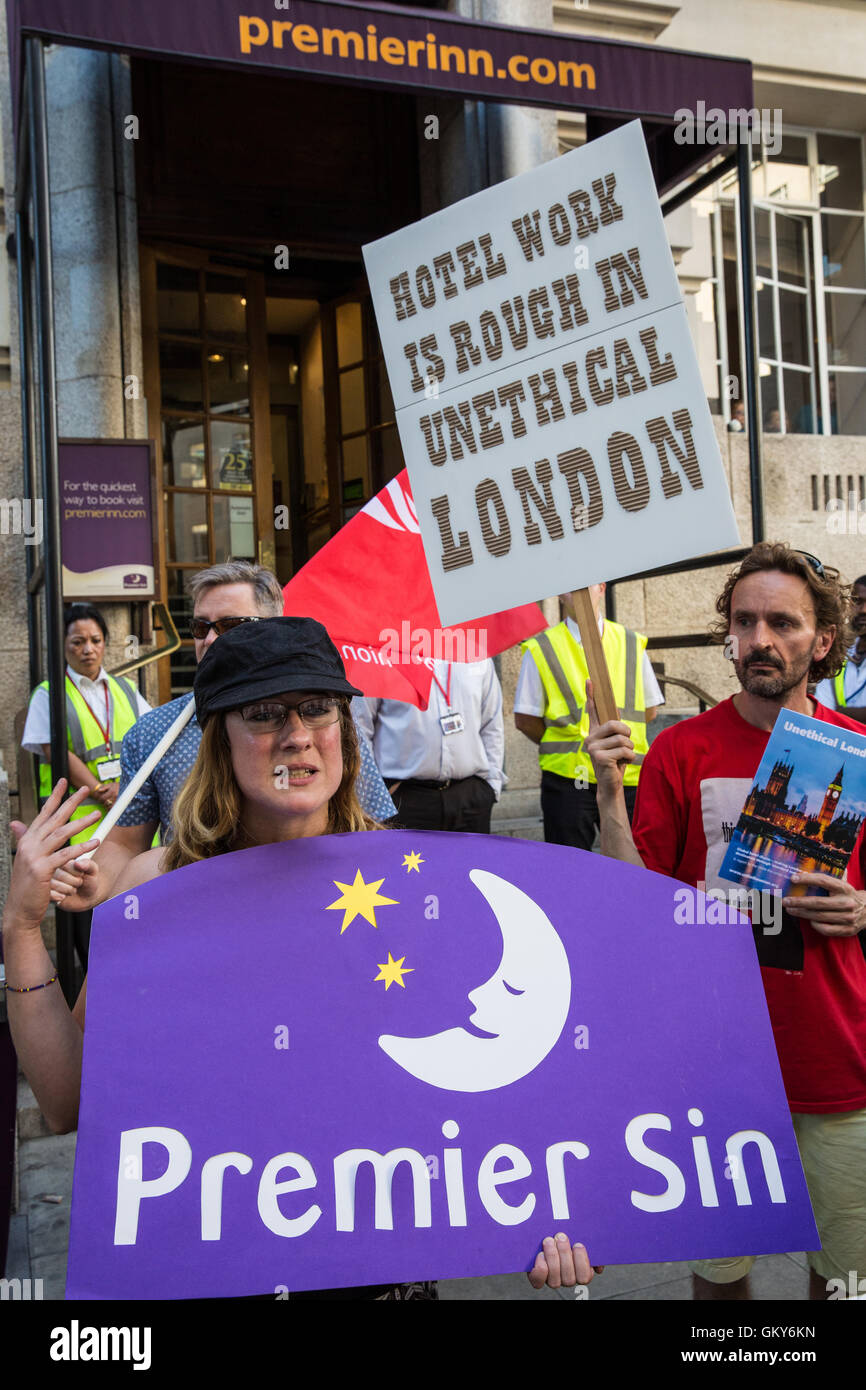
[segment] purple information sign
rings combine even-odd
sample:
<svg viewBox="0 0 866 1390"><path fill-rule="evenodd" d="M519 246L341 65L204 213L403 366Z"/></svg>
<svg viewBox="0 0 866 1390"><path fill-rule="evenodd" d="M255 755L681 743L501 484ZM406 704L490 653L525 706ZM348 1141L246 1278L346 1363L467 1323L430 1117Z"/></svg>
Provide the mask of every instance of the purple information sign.
<svg viewBox="0 0 866 1390"><path fill-rule="evenodd" d="M98 908L94 922L67 1297L168 1299L245 1295L516 1271L531 1267L543 1237L561 1229L585 1243L594 1264L811 1250L818 1242L779 1071L749 924L685 926L675 923L675 881L565 847L495 837L384 831L317 838L245 851L178 870Z"/></svg>
<svg viewBox="0 0 866 1390"><path fill-rule="evenodd" d="M150 441L79 440L59 443L59 478L64 598L151 598L155 597L154 526L152 488L152 445Z"/></svg>

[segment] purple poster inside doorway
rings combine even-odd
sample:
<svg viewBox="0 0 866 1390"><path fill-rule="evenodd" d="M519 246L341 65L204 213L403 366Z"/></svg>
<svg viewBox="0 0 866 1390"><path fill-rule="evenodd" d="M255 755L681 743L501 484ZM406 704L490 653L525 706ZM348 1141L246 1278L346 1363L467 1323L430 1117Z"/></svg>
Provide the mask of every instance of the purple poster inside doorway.
<svg viewBox="0 0 866 1390"><path fill-rule="evenodd" d="M61 441L59 447L59 495L64 598L153 598L155 593L152 490L152 446L150 441Z"/></svg>

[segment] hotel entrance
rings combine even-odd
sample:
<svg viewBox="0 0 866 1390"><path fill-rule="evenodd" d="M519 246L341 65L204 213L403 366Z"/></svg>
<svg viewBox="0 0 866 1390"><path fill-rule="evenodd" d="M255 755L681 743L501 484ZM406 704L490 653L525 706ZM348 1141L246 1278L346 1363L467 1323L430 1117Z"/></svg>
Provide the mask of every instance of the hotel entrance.
<svg viewBox="0 0 866 1390"><path fill-rule="evenodd" d="M156 441L161 515L159 564L170 613L184 641L169 662L161 663L160 700L168 700L191 688L195 665L185 584L196 570L232 558L252 558L274 569L283 584L403 466L392 402L361 257L361 244L418 215L415 103L403 97L239 74L216 75L178 65L143 62L133 67L137 107L173 133L162 148L137 152L143 357L149 431ZM303 109L317 124L324 162L330 165L327 200L307 144L294 169L283 135ZM361 171L344 135L350 123L381 134L380 158ZM211 169L194 132L215 120L221 167ZM400 129L401 169L392 169L394 120ZM278 165L283 171L268 203L261 195ZM206 230L201 217L202 201L210 210ZM246 128L257 133L254 145L243 138ZM277 101L283 120L271 120ZM339 213L333 189L341 189Z"/></svg>

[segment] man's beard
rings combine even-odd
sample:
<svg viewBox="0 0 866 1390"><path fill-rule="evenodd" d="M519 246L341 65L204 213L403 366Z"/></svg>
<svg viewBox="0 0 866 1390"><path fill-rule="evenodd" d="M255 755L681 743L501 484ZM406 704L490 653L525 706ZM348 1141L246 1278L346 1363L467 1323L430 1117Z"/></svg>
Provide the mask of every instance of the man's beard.
<svg viewBox="0 0 866 1390"><path fill-rule="evenodd" d="M759 658L753 654L748 663L733 662L734 667L742 687L746 692L759 698L776 699L800 685L812 666L813 653L809 652L796 662L788 664L783 663L780 659L767 656ZM774 670L772 674L768 672L755 672L751 668L757 664L773 666Z"/></svg>

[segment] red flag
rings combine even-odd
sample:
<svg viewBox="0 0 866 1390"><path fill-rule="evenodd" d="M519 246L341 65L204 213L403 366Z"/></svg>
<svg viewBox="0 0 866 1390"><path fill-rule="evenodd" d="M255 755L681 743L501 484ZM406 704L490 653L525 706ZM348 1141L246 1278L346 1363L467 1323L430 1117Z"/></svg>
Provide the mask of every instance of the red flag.
<svg viewBox="0 0 866 1390"><path fill-rule="evenodd" d="M433 658L469 662L495 655L548 626L539 605L528 604L449 628L442 628L425 557L408 477L405 468L333 537L284 587L285 613L316 618L324 625L343 656L349 679L368 695L405 700L426 709L432 677Z"/></svg>

